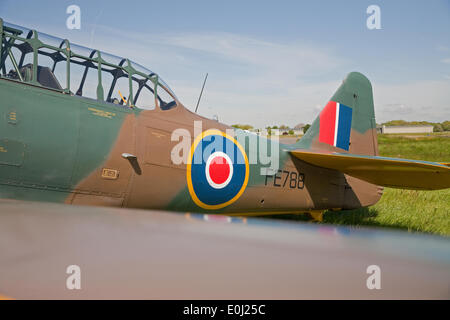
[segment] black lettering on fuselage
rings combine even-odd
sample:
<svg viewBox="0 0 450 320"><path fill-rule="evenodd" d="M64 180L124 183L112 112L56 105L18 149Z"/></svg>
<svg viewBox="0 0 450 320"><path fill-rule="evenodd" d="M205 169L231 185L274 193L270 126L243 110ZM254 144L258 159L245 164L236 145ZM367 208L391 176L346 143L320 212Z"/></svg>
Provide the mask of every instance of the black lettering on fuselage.
<svg viewBox="0 0 450 320"><path fill-rule="evenodd" d="M273 187L284 187L282 188L288 187L291 189L303 189L305 181L305 174L295 171L280 170L274 175L266 175L265 180L265 186L270 185L270 179L272 179L272 183Z"/></svg>

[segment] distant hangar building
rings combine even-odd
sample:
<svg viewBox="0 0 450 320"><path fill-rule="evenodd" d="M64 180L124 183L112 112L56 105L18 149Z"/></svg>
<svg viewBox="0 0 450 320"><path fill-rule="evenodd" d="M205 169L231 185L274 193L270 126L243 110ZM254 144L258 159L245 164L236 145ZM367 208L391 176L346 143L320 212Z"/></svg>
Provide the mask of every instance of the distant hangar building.
<svg viewBox="0 0 450 320"><path fill-rule="evenodd" d="M406 133L432 133L433 131L433 126L431 125L418 125L396 126L387 126L383 125L381 126L377 126L377 133L386 134L394 134L399 133L397 134Z"/></svg>

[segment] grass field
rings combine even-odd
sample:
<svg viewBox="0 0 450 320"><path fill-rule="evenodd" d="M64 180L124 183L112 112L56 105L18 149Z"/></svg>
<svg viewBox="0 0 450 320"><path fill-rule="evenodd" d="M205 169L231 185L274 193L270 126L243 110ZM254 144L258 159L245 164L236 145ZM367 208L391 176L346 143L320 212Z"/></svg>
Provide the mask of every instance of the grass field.
<svg viewBox="0 0 450 320"><path fill-rule="evenodd" d="M450 236L450 189L434 191L420 191L385 188L384 194L379 202L374 206L354 210L333 212L329 211L325 213L323 223L359 226L371 226L395 228L411 231L424 232ZM385 156L443 162L450 162L450 135L440 134L433 134L428 136L414 135L403 136L399 135L379 135L378 138L380 155ZM302 216L291 216L291 218L303 220Z"/></svg>

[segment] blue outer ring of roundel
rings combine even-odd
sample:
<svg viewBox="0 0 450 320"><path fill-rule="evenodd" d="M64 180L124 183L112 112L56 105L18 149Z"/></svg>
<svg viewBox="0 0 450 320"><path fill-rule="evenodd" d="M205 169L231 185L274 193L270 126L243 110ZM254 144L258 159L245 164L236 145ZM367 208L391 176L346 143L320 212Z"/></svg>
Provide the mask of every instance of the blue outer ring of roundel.
<svg viewBox="0 0 450 320"><path fill-rule="evenodd" d="M248 178L248 161L243 148L232 138L220 132L220 134L204 134L202 139L196 144L194 142L190 167L188 177L189 190L195 203L201 207L207 209L217 209L228 205L235 201L242 193L246 186ZM219 151L225 153L232 161L233 170L231 179L227 185L220 189L213 188L208 182L206 176L206 163L210 155Z"/></svg>

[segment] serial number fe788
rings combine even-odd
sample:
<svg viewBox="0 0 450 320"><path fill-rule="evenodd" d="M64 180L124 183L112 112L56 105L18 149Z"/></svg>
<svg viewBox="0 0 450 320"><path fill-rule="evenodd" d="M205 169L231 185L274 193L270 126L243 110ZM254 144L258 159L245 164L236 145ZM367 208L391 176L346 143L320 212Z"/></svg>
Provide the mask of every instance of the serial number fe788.
<svg viewBox="0 0 450 320"><path fill-rule="evenodd" d="M265 180L265 186L272 184L274 187L278 187L294 189L303 189L304 187L305 175L296 171L280 170L274 175L266 175Z"/></svg>

